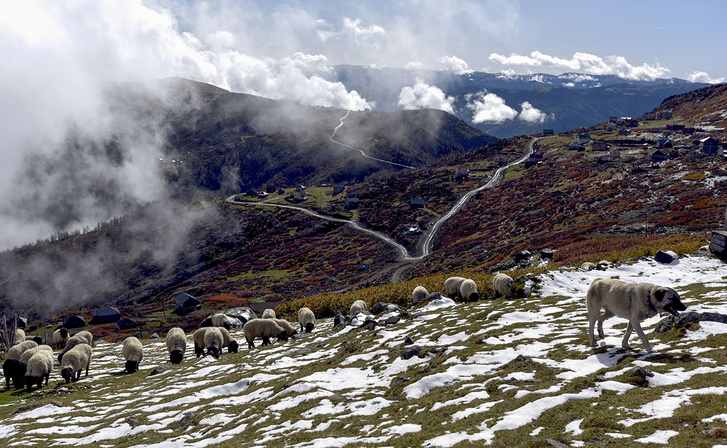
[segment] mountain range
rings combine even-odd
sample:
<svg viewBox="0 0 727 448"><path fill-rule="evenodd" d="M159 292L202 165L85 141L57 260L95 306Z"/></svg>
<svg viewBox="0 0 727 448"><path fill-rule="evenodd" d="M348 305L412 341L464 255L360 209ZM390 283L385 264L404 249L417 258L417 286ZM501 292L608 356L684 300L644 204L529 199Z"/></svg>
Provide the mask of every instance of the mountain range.
<svg viewBox="0 0 727 448"><path fill-rule="evenodd" d="M403 267L392 245L338 221L326 220L294 210L260 206L258 197L238 196L251 205L226 203L226 195L262 189L271 182L287 190L278 203L303 207L333 218L353 219L412 249L421 235L409 232L413 223L425 232L463 194L490 180L495 170L523 156L531 137L495 139L442 111L352 112L295 105L239 94L175 78L154 85L165 91L164 96L149 95L148 87L132 86L114 93L120 109L131 117L153 117L167 132L159 171L170 192L167 198L131 208L125 214L82 231L60 231L49 239L0 253L0 308L3 313L19 312L41 319L112 303L137 316L167 305L175 294L184 291L206 300L212 306L266 302L275 304L318 293L328 293L388 282L395 268L408 279L465 271L487 272L513 267L519 252L552 248L558 265L644 255L666 246L687 251L705 243L711 230L722 226L727 189L725 161L699 151L699 139L708 135L724 138L726 93L722 84L667 98L657 109L674 110L673 119L643 121L621 133L603 123L588 129L593 139L608 142L611 152L568 150L573 133L558 134L538 142L538 160L509 168L501 185L479 192L465 208L450 219L436 238L432 255ZM124 161L124 146L105 143L104 157ZM660 139L671 139L662 162L650 158ZM292 201L294 186L306 185L307 199ZM670 122L699 128L694 134L669 129ZM334 193L331 182L348 181L345 191ZM357 147L386 162L364 159ZM455 177L455 167L466 168L469 176ZM357 199L357 209L347 208L347 199ZM423 206L414 205L412 199L423 199Z"/></svg>
<svg viewBox="0 0 727 448"><path fill-rule="evenodd" d="M394 111L401 110L400 95L403 88L413 86L419 80L442 91L446 97L452 97L454 115L476 128L500 138L542 132L543 128L554 129L557 133L595 125L607 121L611 116L626 117L638 117L658 106L665 97L709 86L701 83L694 83L678 78L646 80L629 80L613 75L585 75L576 73L515 75L496 74L477 72L459 74L449 71L416 70L339 65L330 72L319 74L327 79L343 83L350 90L355 90L375 105L373 110ZM542 113L542 119L528 121L518 117L493 121L475 122L471 108L472 96L483 92L493 94L504 100L504 105L519 111L525 101Z"/></svg>

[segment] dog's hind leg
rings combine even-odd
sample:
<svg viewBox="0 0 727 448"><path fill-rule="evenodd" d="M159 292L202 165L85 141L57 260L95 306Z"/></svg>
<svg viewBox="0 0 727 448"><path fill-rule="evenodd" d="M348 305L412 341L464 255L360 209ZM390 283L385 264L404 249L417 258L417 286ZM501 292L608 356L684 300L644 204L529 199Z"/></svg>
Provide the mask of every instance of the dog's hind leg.
<svg viewBox="0 0 727 448"><path fill-rule="evenodd" d="M603 329L603 323L605 320L615 316L616 315L610 312L611 311L606 310L603 315L601 315L598 319L598 332L599 336L601 339L605 339L605 335Z"/></svg>

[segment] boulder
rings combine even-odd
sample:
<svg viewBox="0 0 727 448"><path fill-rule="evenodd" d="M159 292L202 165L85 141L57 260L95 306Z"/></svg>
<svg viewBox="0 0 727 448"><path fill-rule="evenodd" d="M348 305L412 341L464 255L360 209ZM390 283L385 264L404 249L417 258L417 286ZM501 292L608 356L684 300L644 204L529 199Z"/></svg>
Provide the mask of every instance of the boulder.
<svg viewBox="0 0 727 448"><path fill-rule="evenodd" d="M664 333L673 329L684 327L692 323L698 323L702 321L710 321L722 323L727 323L727 315L718 313L706 312L707 313L690 312L686 312L677 317L670 315L658 322L654 330L657 333Z"/></svg>
<svg viewBox="0 0 727 448"><path fill-rule="evenodd" d="M659 251L655 254L654 258L657 262L665 264L671 264L679 259L678 255L674 252L670 250L666 250L664 251Z"/></svg>

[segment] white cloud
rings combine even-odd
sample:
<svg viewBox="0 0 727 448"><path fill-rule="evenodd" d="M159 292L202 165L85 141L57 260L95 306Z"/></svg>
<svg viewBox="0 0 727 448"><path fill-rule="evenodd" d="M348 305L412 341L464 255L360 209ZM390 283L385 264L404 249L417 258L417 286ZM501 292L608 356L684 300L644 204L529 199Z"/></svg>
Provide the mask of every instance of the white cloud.
<svg viewBox="0 0 727 448"><path fill-rule="evenodd" d="M525 101L526 102L521 103L521 111L518 116L519 119L527 122L534 123L541 123L545 122L549 118L554 118L554 115L549 116L540 110L531 105L529 102Z"/></svg>
<svg viewBox="0 0 727 448"><path fill-rule="evenodd" d="M459 75L472 73L473 71L464 60L455 56L445 56L439 59L439 61L442 66L445 70L453 71L454 73Z"/></svg>
<svg viewBox="0 0 727 448"><path fill-rule="evenodd" d="M381 47L388 37L384 28L378 25L363 26L361 18L352 19L348 17L344 17L341 29L337 31L333 30L333 26L324 20L320 20L316 21L317 33L322 42L327 43L331 40L342 40L351 44L355 47L366 45L371 45L377 49Z"/></svg>
<svg viewBox="0 0 727 448"><path fill-rule="evenodd" d="M435 86L430 85L416 77L415 86L407 86L401 89L398 103L401 108L409 110L426 108L442 110L454 114L454 98L446 96L442 90Z"/></svg>
<svg viewBox="0 0 727 448"><path fill-rule="evenodd" d="M651 65L645 63L639 66L631 65L623 56L608 56L604 58L591 54L579 52L575 53L571 59L565 59L552 56L534 50L529 56L514 54L507 57L493 52L488 59L493 62L504 65L513 66L536 67L550 67L594 75L615 75L625 79L636 80L651 80L665 77L670 73L669 69L659 64Z"/></svg>
<svg viewBox="0 0 727 448"><path fill-rule="evenodd" d="M495 94L482 91L476 94L470 94L465 97L468 103L467 108L473 111L472 121L476 124L487 122L494 122L499 123L510 119L514 119L518 114L516 110L506 105L505 100Z"/></svg>
<svg viewBox="0 0 727 448"><path fill-rule="evenodd" d="M696 71L688 74L687 78L690 82L699 83L719 84L725 82L725 78L712 78L705 72L700 71Z"/></svg>

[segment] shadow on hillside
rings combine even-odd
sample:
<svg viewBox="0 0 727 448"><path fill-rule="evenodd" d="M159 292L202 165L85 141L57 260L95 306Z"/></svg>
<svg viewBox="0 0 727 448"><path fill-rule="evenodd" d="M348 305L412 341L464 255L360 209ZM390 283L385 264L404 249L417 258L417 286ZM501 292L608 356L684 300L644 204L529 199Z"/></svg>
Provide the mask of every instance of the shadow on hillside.
<svg viewBox="0 0 727 448"><path fill-rule="evenodd" d="M636 352L618 347L599 347L594 353L598 361L603 365L609 367L614 367L622 364L626 362L631 362L637 360L647 360L650 362L667 364L684 363L689 363L698 361L692 355L687 353L677 354L655 353L649 354L645 352Z"/></svg>

